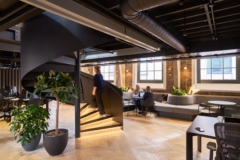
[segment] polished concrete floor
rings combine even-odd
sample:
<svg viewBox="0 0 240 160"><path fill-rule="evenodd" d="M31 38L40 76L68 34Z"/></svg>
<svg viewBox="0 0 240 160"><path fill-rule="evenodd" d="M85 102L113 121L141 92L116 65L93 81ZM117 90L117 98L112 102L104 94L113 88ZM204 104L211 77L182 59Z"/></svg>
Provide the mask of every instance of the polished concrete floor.
<svg viewBox="0 0 240 160"><path fill-rule="evenodd" d="M156 118L149 114L147 118L140 116L136 116L134 111L127 116L124 114L124 130L115 132L84 137L76 139L74 137L74 107L72 106L63 104L60 108L60 127L69 129L69 141L67 147L62 155L53 157L48 155L43 146L42 140L38 148L38 149L32 152L26 152L22 149L21 145L12 140L13 137L9 130L9 123L7 123L1 119L0 122L0 160L41 160L45 159L68 160L185 160L186 150L185 133L191 122L165 118ZM194 160L207 160L210 152L205 147L207 142L212 140L203 138L203 152L199 154L196 150L196 137L194 140ZM55 102L51 102L50 107L51 111L50 128L54 128L55 109L56 107Z"/></svg>

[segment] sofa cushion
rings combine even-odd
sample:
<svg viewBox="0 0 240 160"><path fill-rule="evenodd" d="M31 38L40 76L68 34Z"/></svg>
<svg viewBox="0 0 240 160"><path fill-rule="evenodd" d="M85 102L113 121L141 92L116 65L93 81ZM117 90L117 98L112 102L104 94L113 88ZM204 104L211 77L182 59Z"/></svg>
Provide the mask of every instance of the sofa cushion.
<svg viewBox="0 0 240 160"><path fill-rule="evenodd" d="M155 109L156 111L169 112L173 112L174 110L175 105L164 103L159 102L155 101L154 104L155 102Z"/></svg>
<svg viewBox="0 0 240 160"><path fill-rule="evenodd" d="M207 103L208 101L215 100L226 101L235 102L236 104L240 104L240 98L238 97L229 96L225 96L209 95L195 95L196 99L196 103L198 104L203 103Z"/></svg>
<svg viewBox="0 0 240 160"><path fill-rule="evenodd" d="M169 94L168 97L168 101L167 99L168 104L183 105L190 105L195 104L195 96L193 95L188 95L184 96L174 95Z"/></svg>
<svg viewBox="0 0 240 160"><path fill-rule="evenodd" d="M160 102L162 101L163 96L167 95L169 93L153 93L154 100Z"/></svg>
<svg viewBox="0 0 240 160"><path fill-rule="evenodd" d="M174 109L174 113L178 113L190 115L197 115L198 113L198 106L200 105L196 104L192 104L194 105L176 105Z"/></svg>

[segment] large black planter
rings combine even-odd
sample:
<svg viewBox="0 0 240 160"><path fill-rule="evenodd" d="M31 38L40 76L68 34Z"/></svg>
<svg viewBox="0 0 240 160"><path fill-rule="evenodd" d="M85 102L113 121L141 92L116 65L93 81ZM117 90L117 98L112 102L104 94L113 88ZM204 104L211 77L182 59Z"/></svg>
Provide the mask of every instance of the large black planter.
<svg viewBox="0 0 240 160"><path fill-rule="evenodd" d="M32 139L30 143L27 143L23 146L23 143L22 146L26 152L27 151L32 151L36 149L39 143L41 138L41 134L38 134L35 139Z"/></svg>
<svg viewBox="0 0 240 160"><path fill-rule="evenodd" d="M49 131L53 131L55 130L50 130L45 133L43 135L43 142L45 149L48 153L49 155L53 156L60 155L65 149L67 145L68 141L68 130L64 129L58 129L61 130L65 130L66 132L65 134L58 136L46 136L46 133L51 132Z"/></svg>

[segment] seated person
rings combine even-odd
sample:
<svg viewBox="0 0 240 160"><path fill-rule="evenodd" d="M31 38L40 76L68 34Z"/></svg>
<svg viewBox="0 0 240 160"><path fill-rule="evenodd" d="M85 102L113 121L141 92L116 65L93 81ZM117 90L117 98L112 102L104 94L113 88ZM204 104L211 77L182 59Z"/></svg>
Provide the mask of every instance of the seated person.
<svg viewBox="0 0 240 160"><path fill-rule="evenodd" d="M153 96L153 92L152 94L150 86L147 86L146 89L146 91L144 95L142 100L144 101L149 98L152 98ZM140 103L137 105L138 109L142 112L139 112L139 114L144 114L145 108L146 107L141 106Z"/></svg>
<svg viewBox="0 0 240 160"><path fill-rule="evenodd" d="M141 86L137 85L136 84L136 88L133 92L133 93L135 96L139 96L139 93L144 91L139 87Z"/></svg>

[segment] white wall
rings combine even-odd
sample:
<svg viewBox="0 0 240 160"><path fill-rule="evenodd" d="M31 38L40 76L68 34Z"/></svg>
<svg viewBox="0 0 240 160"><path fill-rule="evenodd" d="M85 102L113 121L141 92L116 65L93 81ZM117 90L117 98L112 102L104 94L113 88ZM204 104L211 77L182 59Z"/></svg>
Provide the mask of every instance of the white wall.
<svg viewBox="0 0 240 160"><path fill-rule="evenodd" d="M132 75L133 81L132 85L134 86L132 86L134 89L137 83L142 89L144 89L148 86L149 86L153 89L166 89L166 62L163 62L163 83L138 83L137 80L137 67L138 69L137 65L138 65L137 63L133 64L133 71Z"/></svg>
<svg viewBox="0 0 240 160"><path fill-rule="evenodd" d="M221 92L221 91L225 92L227 91L236 92L240 92L240 84L232 84L222 83L224 84L216 83L197 83L197 60L192 60L192 81L193 87L192 85L193 92L202 91L216 91Z"/></svg>

